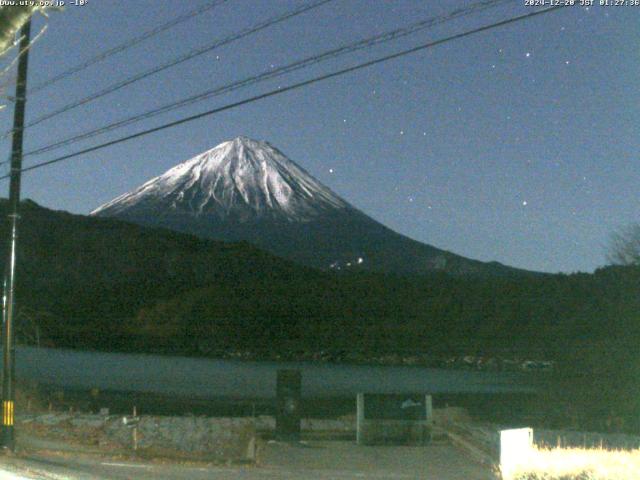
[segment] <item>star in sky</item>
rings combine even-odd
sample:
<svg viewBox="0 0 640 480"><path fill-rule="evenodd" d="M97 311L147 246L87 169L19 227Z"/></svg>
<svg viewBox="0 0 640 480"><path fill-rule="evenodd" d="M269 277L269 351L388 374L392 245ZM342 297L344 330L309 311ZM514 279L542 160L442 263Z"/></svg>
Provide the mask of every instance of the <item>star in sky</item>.
<svg viewBox="0 0 640 480"><path fill-rule="evenodd" d="M554 271L594 268L603 258L597 243L611 225L635 220L638 200L615 192L631 192L639 170L630 162L639 140L630 134L639 112L614 95L617 87L634 78L633 47L630 43L639 12L594 7L589 10L577 8L546 16L543 21L520 22L510 27L476 35L475 40L452 42L447 48L432 49L427 63L422 55L408 56L401 62L388 62L336 81L236 110L234 114L195 122L168 135L143 137L126 150L103 150L111 166L103 170L88 161L31 174L24 193L44 205L80 213L130 189L178 161L240 134L263 138L286 151L310 171L322 172L346 198L393 228L420 241L442 245L464 255L485 260L495 259L495 241L501 246L497 260L527 268ZM238 72L216 72L215 85L263 71L274 71L282 62L317 54L318 45L349 42L366 35L399 27L398 16L390 15L384 2L342 2L345 11L335 17L337 30L317 28L332 13L328 10L296 18L299 28L264 30L261 42L237 43L191 62L188 67L205 78L225 54L237 60ZM120 119L120 110L147 111L160 99L137 94L141 89L123 89L110 102L113 109L79 109L65 118L65 128L83 130L88 119L97 127ZM564 246L575 225L570 206L577 192L597 204L598 212L576 212L589 218L593 243L591 250L571 253ZM520 220L539 212L541 218L559 218L534 255L523 255L522 243L531 241ZM38 55L32 58L33 73L41 75L40 82L58 71L64 55ZM184 69L163 71L168 99L181 98ZM242 29L258 4L243 3L224 26L231 31ZM132 8L141 16L156 15L145 28L165 22L174 14L164 9L146 9L132 1ZM34 137L34 147L54 142L67 133L53 123ZM121 14L102 2L101 15L90 15L84 28L105 28L99 18L120 18ZM365 181L347 181L366 157L380 160ZM469 239L468 231L491 224L502 208L500 233ZM357 35L348 28L361 3L372 10ZM108 22L106 33L126 39L136 34L125 22ZM212 40L206 28L184 39L184 52ZM52 50L69 42L62 26L48 32ZM134 48L118 59L135 66L148 55ZM545 190L553 194L553 202L524 199L524 193ZM586 75L596 95L584 102L585 89L573 88ZM87 85L100 83L105 70L97 67L87 71ZM96 45L82 41L73 57L88 58ZM298 39L297 31L301 39L290 59L276 47ZM48 111L47 95L30 99L33 111ZM79 10L58 19L72 30L83 23L74 16ZM158 53L173 48L176 40L169 35L159 38ZM407 9L397 6L399 16L422 6L420 0L406 0ZM475 221L456 224L447 211L457 211ZM373 188L390 193L389 202L370 198ZM87 188L87 172L110 180L93 182L97 189ZM460 19L460 31L475 27L478 18ZM480 193L491 195L491 201L480 206L470 200ZM419 215L426 211L435 228L422 228ZM126 157L138 158L143 151L144 157L126 167L120 164ZM337 134L357 140L333 145ZM619 122L619 128L602 130L603 123ZM606 161L612 163L605 176L601 172ZM547 253L552 249L560 253L552 261ZM420 181L428 171L432 175L428 183ZM566 119L575 117L585 122L579 125ZM433 196L438 204L429 203L425 195ZM332 98L343 98L343 105L334 103ZM328 128L318 125L319 114ZM270 17L270 7L259 13ZM383 161L392 154L395 162ZM78 195L68 193L74 187Z"/></svg>

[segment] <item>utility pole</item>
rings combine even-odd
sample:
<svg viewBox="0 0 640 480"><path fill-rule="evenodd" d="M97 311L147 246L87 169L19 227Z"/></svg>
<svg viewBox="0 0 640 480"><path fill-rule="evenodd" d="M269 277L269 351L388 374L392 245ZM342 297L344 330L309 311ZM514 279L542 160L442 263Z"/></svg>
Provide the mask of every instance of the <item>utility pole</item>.
<svg viewBox="0 0 640 480"><path fill-rule="evenodd" d="M14 427L14 407L15 393L14 388L15 356L13 323L15 306L14 290L15 286L16 254L17 246L20 193L23 145L23 134L25 114L28 56L31 23L29 19L20 30L21 39L20 44L16 88L12 145L9 199L10 241L9 251L5 269L6 273L3 300L3 341L2 412L2 428L0 440L3 448L13 451L15 446Z"/></svg>

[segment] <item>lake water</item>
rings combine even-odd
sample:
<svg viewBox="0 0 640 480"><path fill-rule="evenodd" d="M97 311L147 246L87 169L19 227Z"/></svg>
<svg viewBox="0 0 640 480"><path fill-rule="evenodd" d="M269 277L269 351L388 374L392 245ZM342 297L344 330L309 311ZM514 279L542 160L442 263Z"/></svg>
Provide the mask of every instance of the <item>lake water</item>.
<svg viewBox="0 0 640 480"><path fill-rule="evenodd" d="M384 393L424 392L431 393L514 393L531 391L533 387L524 382L527 377L516 373L449 370L410 366L374 366L284 362L260 362L160 356L154 355L107 353L28 347L17 347L16 352L16 375L19 379L34 381L41 384L68 388L125 391L206 398L227 397L274 398L277 369L299 369L302 373L302 396L309 398L352 396L359 392Z"/></svg>

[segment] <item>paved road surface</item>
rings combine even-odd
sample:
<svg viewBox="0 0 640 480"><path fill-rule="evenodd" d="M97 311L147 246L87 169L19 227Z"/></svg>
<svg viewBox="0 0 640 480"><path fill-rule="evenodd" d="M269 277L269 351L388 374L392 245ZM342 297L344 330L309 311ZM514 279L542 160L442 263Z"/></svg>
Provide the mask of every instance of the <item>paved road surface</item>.
<svg viewBox="0 0 640 480"><path fill-rule="evenodd" d="M0 479L79 480L149 480L153 479L180 480L279 480L451 480L490 480L494 478L489 469L475 463L453 447L446 445L434 445L423 447L359 447L350 442L327 441L302 444L271 443L266 445L258 467L218 467L202 465L179 465L155 462L108 460L96 458L38 454L23 458L14 457L0 458Z"/></svg>

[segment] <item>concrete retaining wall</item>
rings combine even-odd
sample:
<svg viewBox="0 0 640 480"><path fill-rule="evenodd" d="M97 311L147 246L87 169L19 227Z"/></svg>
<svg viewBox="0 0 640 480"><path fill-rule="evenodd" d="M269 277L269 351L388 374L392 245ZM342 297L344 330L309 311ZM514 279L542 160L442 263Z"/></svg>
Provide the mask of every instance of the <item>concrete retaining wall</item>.
<svg viewBox="0 0 640 480"><path fill-rule="evenodd" d="M134 427L138 452L143 453L185 457L194 457L217 461L255 461L256 437L253 419L237 418L182 417L141 416L135 427L123 424L123 417L79 414L51 413L39 415L23 415L17 418L17 427L27 434L81 445L85 447L99 447L116 452L123 451L132 451L134 447Z"/></svg>
<svg viewBox="0 0 640 480"><path fill-rule="evenodd" d="M335 419L313 419L303 418L301 421L301 428L302 432L308 432L329 433L333 432L342 433L355 433L356 427L356 420L354 416ZM260 432L271 432L275 431L275 417L266 415L261 415L254 418L256 430Z"/></svg>

